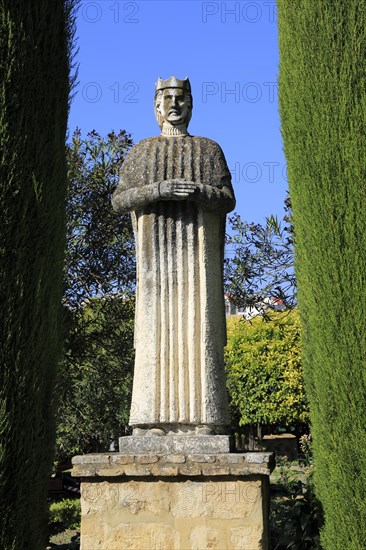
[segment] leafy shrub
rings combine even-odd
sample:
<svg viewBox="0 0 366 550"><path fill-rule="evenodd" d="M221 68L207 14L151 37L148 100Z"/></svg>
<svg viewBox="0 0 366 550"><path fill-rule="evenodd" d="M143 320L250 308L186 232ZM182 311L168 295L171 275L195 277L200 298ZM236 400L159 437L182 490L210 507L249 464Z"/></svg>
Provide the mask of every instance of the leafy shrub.
<svg viewBox="0 0 366 550"><path fill-rule="evenodd" d="M80 500L78 499L65 499L58 502L51 503L49 511L49 522L53 530L79 529L80 525L80 513L81 515Z"/></svg>
<svg viewBox="0 0 366 550"><path fill-rule="evenodd" d="M311 434L305 434L300 437L299 442L300 449L303 457L303 461L305 465L309 466L309 465L313 464L313 440Z"/></svg>
<svg viewBox="0 0 366 550"><path fill-rule="evenodd" d="M323 524L323 512L321 506L314 493L313 474L313 467L309 467L300 472L290 468L286 461L278 462L280 473L277 489L281 490L281 495L271 499L270 519L272 546L273 550L320 550L320 530ZM299 480L299 474L304 478Z"/></svg>
<svg viewBox="0 0 366 550"><path fill-rule="evenodd" d="M271 312L268 321L259 316L249 321L237 317L229 318L227 323L228 341L225 351L225 357L227 373L227 382L230 395L232 417L238 419L239 426L254 425L281 425L288 426L307 423L309 418L308 405L305 395L300 350L300 328L298 312L296 310L291 312Z"/></svg>

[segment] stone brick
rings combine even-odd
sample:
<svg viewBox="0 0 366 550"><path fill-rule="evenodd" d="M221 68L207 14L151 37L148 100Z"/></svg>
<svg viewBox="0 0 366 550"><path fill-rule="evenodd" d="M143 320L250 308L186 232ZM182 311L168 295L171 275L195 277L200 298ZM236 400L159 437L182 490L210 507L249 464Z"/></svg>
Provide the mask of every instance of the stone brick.
<svg viewBox="0 0 366 550"><path fill-rule="evenodd" d="M198 455L189 455L188 458L192 463L196 462L201 463L214 463L216 460L216 456L214 455L200 455L196 454Z"/></svg>
<svg viewBox="0 0 366 550"><path fill-rule="evenodd" d="M245 459L245 454L238 454L234 453L228 454L230 453L226 453L222 455L217 455L217 459L219 463L226 464L236 464L243 463Z"/></svg>
<svg viewBox="0 0 366 550"><path fill-rule="evenodd" d="M208 465L203 467L202 468L202 474L205 475L209 476L214 475L227 475L230 473L229 468L228 466L217 465Z"/></svg>
<svg viewBox="0 0 366 550"><path fill-rule="evenodd" d="M96 470L96 475L100 477L114 477L123 476L125 473L125 466L123 465L118 465L120 466L110 467L97 467Z"/></svg>
<svg viewBox="0 0 366 550"><path fill-rule="evenodd" d="M75 465L72 472L74 477L94 477L96 474L97 466L95 465L85 465L79 464L81 465Z"/></svg>
<svg viewBox="0 0 366 550"><path fill-rule="evenodd" d="M135 464L129 464L125 465L124 469L126 477L127 476L150 476L151 474L152 466L148 466L137 464L133 463Z"/></svg>
<svg viewBox="0 0 366 550"><path fill-rule="evenodd" d="M167 455L163 457L162 457L161 461L163 462L167 462L177 464L182 464L186 462L186 456L181 454L182 455L170 454L172 455Z"/></svg>
<svg viewBox="0 0 366 550"><path fill-rule="evenodd" d="M152 470L152 475L165 477L166 476L177 476L178 474L178 466L170 464L157 464L152 467L151 472Z"/></svg>
<svg viewBox="0 0 366 550"><path fill-rule="evenodd" d="M140 456L136 456L135 459L136 463L145 464L155 463L158 462L159 458L157 455L138 455Z"/></svg>
<svg viewBox="0 0 366 550"><path fill-rule="evenodd" d="M85 455L81 455L73 457L72 462L73 465L85 464L104 463L109 463L110 459L110 454L108 453L92 453Z"/></svg>
<svg viewBox="0 0 366 550"><path fill-rule="evenodd" d="M118 453L114 456L112 455L110 460L111 462L111 464L127 464L134 463L135 460L134 455L123 455Z"/></svg>
<svg viewBox="0 0 366 550"><path fill-rule="evenodd" d="M186 465L179 466L178 470L179 474L186 476L195 476L200 475L202 474L202 470L200 466L197 465L199 464L184 464Z"/></svg>
<svg viewBox="0 0 366 550"><path fill-rule="evenodd" d="M268 463L270 459L270 456L274 454L272 453L250 452L252 453L245 453L245 458L248 463L254 463L259 464Z"/></svg>

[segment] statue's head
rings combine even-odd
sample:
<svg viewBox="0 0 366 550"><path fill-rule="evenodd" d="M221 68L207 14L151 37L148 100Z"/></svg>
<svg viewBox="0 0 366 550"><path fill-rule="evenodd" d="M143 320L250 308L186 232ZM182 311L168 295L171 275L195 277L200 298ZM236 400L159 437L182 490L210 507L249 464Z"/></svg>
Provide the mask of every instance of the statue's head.
<svg viewBox="0 0 366 550"><path fill-rule="evenodd" d="M160 128L175 128L186 131L192 115L193 104L189 79L179 80L173 76L165 81L159 78L156 84L154 106L156 118Z"/></svg>

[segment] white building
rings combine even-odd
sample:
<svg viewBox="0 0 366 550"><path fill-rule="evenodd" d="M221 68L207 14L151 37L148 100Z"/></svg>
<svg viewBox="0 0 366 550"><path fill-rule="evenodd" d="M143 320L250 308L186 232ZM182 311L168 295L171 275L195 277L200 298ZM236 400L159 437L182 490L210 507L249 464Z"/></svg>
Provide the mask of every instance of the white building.
<svg viewBox="0 0 366 550"><path fill-rule="evenodd" d="M276 298L265 298L262 302L255 306L251 307L239 307L235 305L230 295L225 293L225 307L226 317L237 316L243 316L247 321L258 315L262 315L264 311L270 309L278 311L285 309L284 303L280 299Z"/></svg>

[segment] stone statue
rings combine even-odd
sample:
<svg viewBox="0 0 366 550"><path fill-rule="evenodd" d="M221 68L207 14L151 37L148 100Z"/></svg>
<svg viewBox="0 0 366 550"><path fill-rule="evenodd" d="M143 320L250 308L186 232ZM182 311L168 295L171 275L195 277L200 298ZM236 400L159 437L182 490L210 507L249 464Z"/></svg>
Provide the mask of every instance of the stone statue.
<svg viewBox="0 0 366 550"><path fill-rule="evenodd" d="M187 131L192 112L191 82L172 77L167 80L157 80L155 97L155 114L161 130L160 136L142 140L131 149L122 166L119 184L113 197L113 206L118 213L131 212L136 241L137 275L135 333L135 366L130 424L134 435L207 435L228 433L229 420L226 395L223 350L226 340L226 331L223 286L223 263L226 214L236 206L230 175L223 152L218 144L207 138L192 136Z"/></svg>

